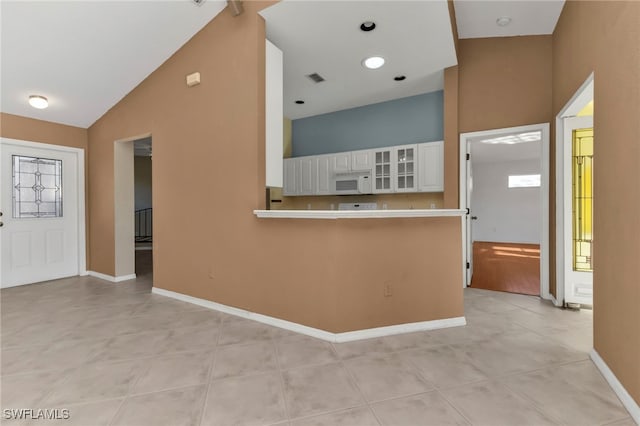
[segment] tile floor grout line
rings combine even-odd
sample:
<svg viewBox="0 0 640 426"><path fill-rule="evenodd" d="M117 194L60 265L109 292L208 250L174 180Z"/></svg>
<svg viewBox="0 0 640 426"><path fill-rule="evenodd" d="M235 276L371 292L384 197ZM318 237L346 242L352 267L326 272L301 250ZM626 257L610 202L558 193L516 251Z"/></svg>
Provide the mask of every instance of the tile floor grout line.
<svg viewBox="0 0 640 426"><path fill-rule="evenodd" d="M378 417L372 407L358 383L354 375L347 366L344 360L340 358L340 363L342 367L347 373L353 385L355 386L364 402L380 426L384 425L383 424ZM354 406L350 408L355 408Z"/></svg>
<svg viewBox="0 0 640 426"><path fill-rule="evenodd" d="M473 423L470 418L469 418L465 415L463 410L457 406L438 389L434 390L443 398L446 403L454 409L464 420L468 422L469 425L473 425Z"/></svg>
<svg viewBox="0 0 640 426"><path fill-rule="evenodd" d="M278 367L278 373L281 393L283 401L285 412L286 421L290 423L291 419L290 412L288 405L286 394L286 389L284 375L284 371L280 359L279 349L277 344L272 338L272 342L274 352L276 357L276 363Z"/></svg>
<svg viewBox="0 0 640 426"><path fill-rule="evenodd" d="M560 425L565 423L559 418L543 410L540 406L534 399L523 393L511 387L505 382L498 382L506 387L509 391L523 399L525 401L537 411L544 416L549 418Z"/></svg>
<svg viewBox="0 0 640 426"><path fill-rule="evenodd" d="M218 360L219 343L223 332L225 317L221 315L219 323L220 322L218 327L219 331L217 335L216 342L213 353L212 357L213 357L208 374L207 379L206 388L201 409L198 420L196 424L200 426L204 420L205 415L206 411L209 394L212 386L213 380L213 375L216 364Z"/></svg>

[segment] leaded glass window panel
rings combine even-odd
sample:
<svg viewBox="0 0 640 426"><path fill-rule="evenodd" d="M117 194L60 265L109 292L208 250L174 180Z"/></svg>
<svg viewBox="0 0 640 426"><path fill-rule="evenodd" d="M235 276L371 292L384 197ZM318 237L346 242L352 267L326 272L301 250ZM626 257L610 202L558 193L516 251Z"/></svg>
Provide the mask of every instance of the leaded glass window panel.
<svg viewBox="0 0 640 426"><path fill-rule="evenodd" d="M13 218L43 218L62 217L62 161L60 160L14 155L12 159L13 195Z"/></svg>

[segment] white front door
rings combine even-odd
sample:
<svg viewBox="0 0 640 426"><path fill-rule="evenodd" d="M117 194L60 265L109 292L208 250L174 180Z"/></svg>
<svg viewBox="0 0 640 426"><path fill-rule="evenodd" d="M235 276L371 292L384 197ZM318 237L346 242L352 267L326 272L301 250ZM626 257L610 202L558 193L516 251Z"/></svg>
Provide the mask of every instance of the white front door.
<svg viewBox="0 0 640 426"><path fill-rule="evenodd" d="M0 230L0 254L1 260L0 287L9 287L77 275L82 272L84 250L80 250L79 236L84 237L84 231L80 229L80 222L84 227L84 217L80 218L80 189L84 190L79 178L83 173L79 167L83 165L82 150L18 141L2 138L0 142L0 206L2 226Z"/></svg>
<svg viewBox="0 0 640 426"><path fill-rule="evenodd" d="M593 242L592 244L593 208L592 188L593 182L593 117L588 115L583 117L573 117L564 119L564 157L563 161L564 197L564 297L565 303L593 304L593 274L591 269ZM591 141L587 143L587 152L574 154L574 130L591 129L590 137ZM580 139L580 134L576 133L575 137ZM573 173L576 168L580 169Z"/></svg>

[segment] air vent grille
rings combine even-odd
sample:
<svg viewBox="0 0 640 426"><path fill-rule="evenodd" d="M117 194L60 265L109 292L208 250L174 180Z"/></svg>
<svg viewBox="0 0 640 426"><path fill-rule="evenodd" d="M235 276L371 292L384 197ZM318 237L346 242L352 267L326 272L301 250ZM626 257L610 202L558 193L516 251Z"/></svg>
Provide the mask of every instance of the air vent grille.
<svg viewBox="0 0 640 426"><path fill-rule="evenodd" d="M319 83L325 81L325 80L322 76L317 73L315 73L307 75L307 77L316 83Z"/></svg>

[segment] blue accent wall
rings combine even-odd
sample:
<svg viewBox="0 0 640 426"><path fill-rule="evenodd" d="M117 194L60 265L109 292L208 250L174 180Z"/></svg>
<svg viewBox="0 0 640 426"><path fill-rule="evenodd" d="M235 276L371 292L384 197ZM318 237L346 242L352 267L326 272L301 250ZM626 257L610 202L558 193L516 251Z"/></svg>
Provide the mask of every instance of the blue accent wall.
<svg viewBox="0 0 640 426"><path fill-rule="evenodd" d="M309 117L292 121L292 157L358 150L390 146L443 140L443 121L444 117L443 106L443 90L430 93Z"/></svg>

